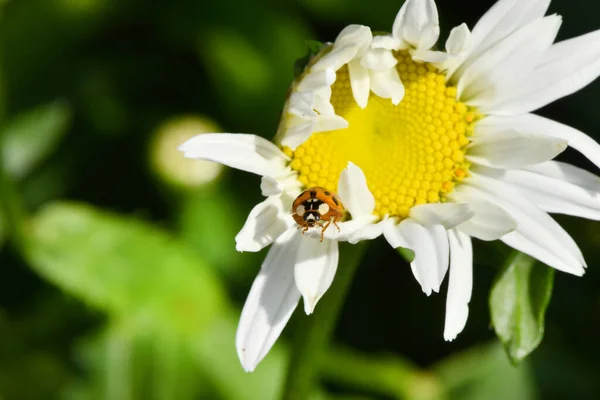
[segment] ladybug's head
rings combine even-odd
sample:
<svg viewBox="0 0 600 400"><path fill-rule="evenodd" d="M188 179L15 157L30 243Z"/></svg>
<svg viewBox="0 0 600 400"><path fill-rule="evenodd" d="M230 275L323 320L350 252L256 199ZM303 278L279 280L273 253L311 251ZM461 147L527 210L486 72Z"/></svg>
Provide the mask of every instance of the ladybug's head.
<svg viewBox="0 0 600 400"><path fill-rule="evenodd" d="M320 220L320 216L318 212L313 211L309 211L304 213L303 218L305 222L306 220L306 225L309 227L314 227Z"/></svg>

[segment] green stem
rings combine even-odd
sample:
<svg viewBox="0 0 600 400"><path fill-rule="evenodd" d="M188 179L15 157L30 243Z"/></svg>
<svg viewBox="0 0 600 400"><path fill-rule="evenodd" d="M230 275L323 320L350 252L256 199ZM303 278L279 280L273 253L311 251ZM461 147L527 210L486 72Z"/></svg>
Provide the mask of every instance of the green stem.
<svg viewBox="0 0 600 400"><path fill-rule="evenodd" d="M316 391L316 382L319 374L318 367L329 343L347 293L367 246L366 242L353 245L342 243L340 250L340 263L333 284L316 308L313 315L303 318L304 330L297 339L288 370L285 388L282 398L284 400L304 400L310 397Z"/></svg>

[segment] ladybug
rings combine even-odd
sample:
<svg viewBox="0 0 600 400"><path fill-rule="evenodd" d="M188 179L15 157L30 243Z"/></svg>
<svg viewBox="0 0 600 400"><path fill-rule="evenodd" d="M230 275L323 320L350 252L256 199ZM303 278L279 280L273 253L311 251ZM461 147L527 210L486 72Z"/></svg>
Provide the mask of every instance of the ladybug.
<svg viewBox="0 0 600 400"><path fill-rule="evenodd" d="M320 240L322 243L324 232L332 222L339 231L339 227L337 224L341 219L345 213L345 209L336 194L321 187L313 187L303 191L294 201L292 207L292 215L295 221L299 225L297 229L302 229L303 234L310 228L317 226L322 227Z"/></svg>

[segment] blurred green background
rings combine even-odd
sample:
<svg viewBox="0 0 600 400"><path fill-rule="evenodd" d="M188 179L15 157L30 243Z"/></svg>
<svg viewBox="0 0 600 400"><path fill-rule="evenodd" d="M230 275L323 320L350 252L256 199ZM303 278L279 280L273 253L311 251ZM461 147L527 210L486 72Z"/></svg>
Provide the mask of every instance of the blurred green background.
<svg viewBox="0 0 600 400"><path fill-rule="evenodd" d="M1 150L0 197L6 206L0 215L0 399L225 399L275 400L281 391L293 335L306 320L300 307L275 347L253 374L244 373L235 354L234 335L241 306L265 254L236 253L233 239L251 208L260 200L259 177L183 159L175 149L183 140L201 131L246 132L272 138L294 69L294 61L306 54L306 39L332 40L347 23L369 24L374 31L388 31L401 4L400 0L301 0L282 2L267 0L183 0L161 1L123 0L0 0L0 106ZM599 223L560 216L559 220L578 241L590 267L583 279L557 273L541 346L516 368L512 366L489 324L488 297L493 281L510 251L499 243L475 243L474 293L466 331L450 344L442 339L446 291L428 298L422 294L407 265L382 239L372 243L358 272L337 328L332 349L319 360L322 379L318 399L600 399L600 233ZM599 82L582 91L539 112L600 138ZM564 16L560 38L570 37L600 28L600 2L554 0L550 10ZM472 25L493 2L489 0L438 1L444 33L462 21ZM576 153L569 150L560 158L596 172L593 166Z"/></svg>

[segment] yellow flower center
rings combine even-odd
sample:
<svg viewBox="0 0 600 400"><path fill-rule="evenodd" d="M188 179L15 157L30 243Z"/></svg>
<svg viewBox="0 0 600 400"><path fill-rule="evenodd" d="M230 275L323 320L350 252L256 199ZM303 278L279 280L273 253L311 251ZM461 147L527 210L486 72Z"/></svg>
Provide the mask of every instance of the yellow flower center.
<svg viewBox="0 0 600 400"><path fill-rule="evenodd" d="M397 105L393 105L390 99L382 99L371 92L367 108L361 109L354 100L346 66L338 71L336 81L332 87L331 101L337 115L344 117L349 123L349 128L332 131L315 133L293 152L289 149L284 149L292 159L290 167L299 173L298 179L307 187L320 186L336 191L340 174L350 161L359 166L366 175L368 185L376 200L375 214L406 217L411 207L415 205L445 201L446 195L452 191L456 183L462 181L469 173L469 164L465 159L466 149L478 111L456 100L456 87L446 86L445 75L429 64L420 64L413 61L407 52L398 52L394 54L398 61L396 68L405 87L405 98Z"/></svg>

